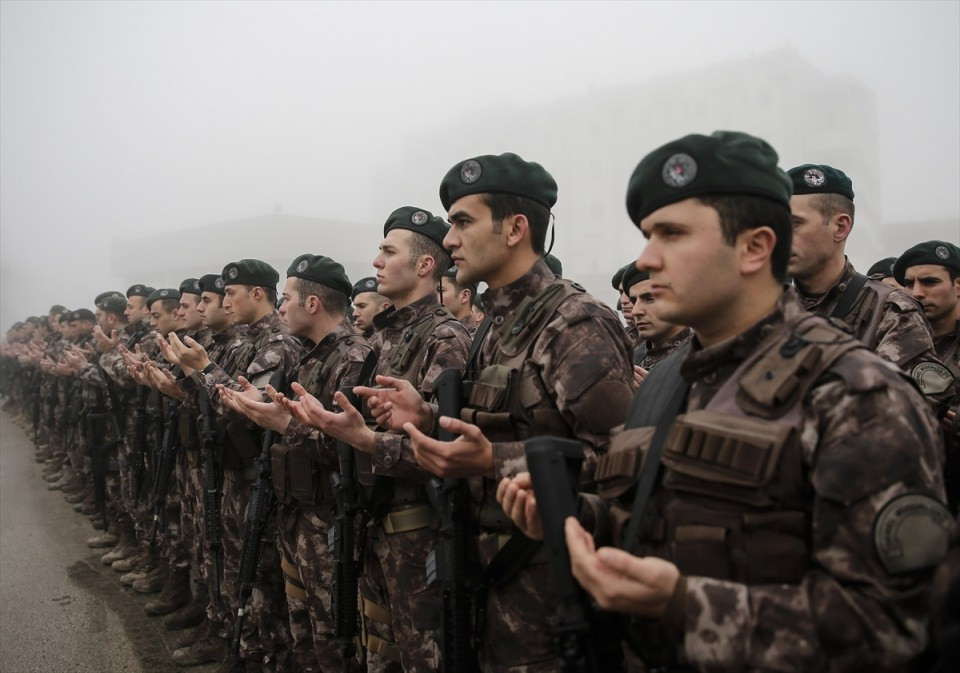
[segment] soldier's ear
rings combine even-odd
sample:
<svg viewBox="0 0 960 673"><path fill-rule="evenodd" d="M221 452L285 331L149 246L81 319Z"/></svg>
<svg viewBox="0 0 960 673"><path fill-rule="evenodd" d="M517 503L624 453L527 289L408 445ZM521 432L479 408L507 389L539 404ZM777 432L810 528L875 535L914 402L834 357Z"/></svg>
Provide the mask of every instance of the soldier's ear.
<svg viewBox="0 0 960 673"><path fill-rule="evenodd" d="M771 227L764 226L743 231L738 235L737 242L738 261L741 275L747 276L752 275L771 265L772 254L777 242L776 234Z"/></svg>
<svg viewBox="0 0 960 673"><path fill-rule="evenodd" d="M530 238L529 223L525 215L521 214L516 214L503 218L503 225L507 230L506 241L509 248L517 245L522 241Z"/></svg>

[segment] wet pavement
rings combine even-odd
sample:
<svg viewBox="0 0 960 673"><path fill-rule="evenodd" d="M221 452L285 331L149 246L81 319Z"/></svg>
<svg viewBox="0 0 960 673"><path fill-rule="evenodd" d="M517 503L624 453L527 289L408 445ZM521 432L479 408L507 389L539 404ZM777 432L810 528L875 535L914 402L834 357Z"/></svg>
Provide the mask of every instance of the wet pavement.
<svg viewBox="0 0 960 673"><path fill-rule="evenodd" d="M217 664L184 669L171 663L172 642L181 632L165 631L161 618L147 618L142 606L153 597L140 596L119 583L119 575L98 560L107 550L90 550L84 542L96 533L86 516L76 513L60 491L48 491L41 475L42 465L35 462L33 444L8 413L0 411L0 672L9 673L152 673L183 671L211 673Z"/></svg>

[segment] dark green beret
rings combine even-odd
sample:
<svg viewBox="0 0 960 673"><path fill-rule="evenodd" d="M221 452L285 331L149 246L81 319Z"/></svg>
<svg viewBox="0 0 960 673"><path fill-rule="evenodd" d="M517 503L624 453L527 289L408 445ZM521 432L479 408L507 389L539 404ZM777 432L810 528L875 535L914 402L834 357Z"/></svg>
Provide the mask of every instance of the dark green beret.
<svg viewBox="0 0 960 673"><path fill-rule="evenodd" d="M624 268L624 272L622 280L623 289L625 293L629 294L629 289L635 284L650 278L649 272L645 270L639 270L634 263Z"/></svg>
<svg viewBox="0 0 960 673"><path fill-rule="evenodd" d="M897 259L896 257L890 257L879 260L868 269L867 275L870 276L882 275L883 278L892 277L893 273L892 268Z"/></svg>
<svg viewBox="0 0 960 673"><path fill-rule="evenodd" d="M709 136L692 134L664 145L643 158L631 175L628 185L626 204L629 217L639 227L641 220L658 209L685 199L711 195L750 195L768 198L789 207L791 193L790 180L782 170L777 167L778 156L774 149L765 141L741 132L716 131Z"/></svg>
<svg viewBox="0 0 960 673"><path fill-rule="evenodd" d="M200 296L202 292L199 279L195 278L186 278L180 285L179 290L181 295L186 294L192 294Z"/></svg>
<svg viewBox="0 0 960 673"><path fill-rule="evenodd" d="M149 309L154 302L161 300L175 300L179 302L180 296L179 289L169 288L155 290L146 298L146 305Z"/></svg>
<svg viewBox="0 0 960 673"><path fill-rule="evenodd" d="M96 322L96 317L94 313L88 309L82 307L81 309L75 310L69 313L68 318L69 321L87 321Z"/></svg>
<svg viewBox="0 0 960 673"><path fill-rule="evenodd" d="M225 266L221 274L225 286L236 284L267 287L275 289L279 281L279 274L272 266L260 260L252 259L242 259Z"/></svg>
<svg viewBox="0 0 960 673"><path fill-rule="evenodd" d="M960 272L960 248L955 244L938 240L933 240L918 244L908 249L898 258L893 266L893 276L899 284L904 284L906 270L910 267L920 265L939 265Z"/></svg>
<svg viewBox="0 0 960 673"><path fill-rule="evenodd" d="M628 265L618 269L614 274L611 279L611 284L613 289L619 291L623 276L625 271Z"/></svg>
<svg viewBox="0 0 960 673"><path fill-rule="evenodd" d="M59 318L59 322L62 323L69 322L72 311L67 310L61 314Z"/></svg>
<svg viewBox="0 0 960 673"><path fill-rule="evenodd" d="M344 270L343 266L331 258L320 255L304 254L296 258L287 269L287 277L294 276L318 283L349 296L353 288Z"/></svg>
<svg viewBox="0 0 960 673"><path fill-rule="evenodd" d="M61 315L68 310L64 306L60 305L54 305L49 309L48 315L53 314Z"/></svg>
<svg viewBox="0 0 960 673"><path fill-rule="evenodd" d="M122 315L126 309L127 303L126 297L121 292L107 292L98 296L95 303L98 308L104 311Z"/></svg>
<svg viewBox="0 0 960 673"><path fill-rule="evenodd" d="M470 290L472 298L476 298L478 290L478 283L469 283L465 285L458 284L457 285L462 288ZM456 265L453 265L444 272L443 276L456 281L457 273L458 270Z"/></svg>
<svg viewBox="0 0 960 673"><path fill-rule="evenodd" d="M558 190L556 182L550 173L539 164L526 161L514 153L505 153L500 155L482 155L459 163L450 169L442 180L440 188L440 199L445 209L449 211L451 205L464 196L481 193L501 193L528 198L550 209L556 204Z"/></svg>
<svg viewBox="0 0 960 673"><path fill-rule="evenodd" d="M126 291L126 297L129 298L133 296L137 296L148 297L154 290L154 288L140 284L134 284Z"/></svg>
<svg viewBox="0 0 960 673"><path fill-rule="evenodd" d="M425 236L443 247L443 240L449 228L448 224L441 218L423 209L412 206L400 207L391 213L384 225L383 233L385 237L392 229L406 229Z"/></svg>
<svg viewBox="0 0 960 673"><path fill-rule="evenodd" d="M806 164L788 170L788 174L792 182L794 195L815 194L838 194L844 196L852 201L854 196L851 180L843 171L826 165Z"/></svg>
<svg viewBox="0 0 960 673"><path fill-rule="evenodd" d="M558 276L562 276L563 269L561 261L553 255L548 253L549 254L544 255L543 260L554 274Z"/></svg>
<svg viewBox="0 0 960 673"><path fill-rule="evenodd" d="M443 276L452 279L456 279L458 269L456 265L451 265L443 274Z"/></svg>
<svg viewBox="0 0 960 673"><path fill-rule="evenodd" d="M199 280L201 292L212 292L222 296L225 294L224 289L225 286L221 274L204 274Z"/></svg>
<svg viewBox="0 0 960 673"><path fill-rule="evenodd" d="M355 299L358 294L369 292L378 292L378 284L375 277L368 277L360 280L353 285L351 296L351 299Z"/></svg>
<svg viewBox="0 0 960 673"><path fill-rule="evenodd" d="M102 300L111 295L115 294L120 296L126 298L121 292L117 291L106 291L102 292L95 297L94 304L98 306Z"/></svg>

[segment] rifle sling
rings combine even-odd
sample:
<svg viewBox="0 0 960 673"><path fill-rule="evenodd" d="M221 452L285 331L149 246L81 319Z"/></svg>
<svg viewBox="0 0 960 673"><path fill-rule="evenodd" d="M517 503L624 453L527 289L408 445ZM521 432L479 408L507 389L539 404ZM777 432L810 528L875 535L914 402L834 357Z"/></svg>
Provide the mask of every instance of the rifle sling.
<svg viewBox="0 0 960 673"><path fill-rule="evenodd" d="M865 275L856 272L848 284L841 297L837 305L831 313L831 317L843 320L845 316L852 306L868 279Z"/></svg>

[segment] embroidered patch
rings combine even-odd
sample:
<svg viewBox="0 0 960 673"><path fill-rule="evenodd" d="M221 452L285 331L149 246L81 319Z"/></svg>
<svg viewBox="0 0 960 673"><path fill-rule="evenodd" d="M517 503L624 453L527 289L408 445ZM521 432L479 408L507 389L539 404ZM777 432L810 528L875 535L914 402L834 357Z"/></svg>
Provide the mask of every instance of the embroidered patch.
<svg viewBox="0 0 960 673"><path fill-rule="evenodd" d="M885 569L891 574L905 573L936 565L946 556L952 520L949 510L941 503L930 496L913 493L899 496L885 505L878 514L874 524L873 536L876 552Z"/></svg>
<svg viewBox="0 0 960 673"><path fill-rule="evenodd" d="M945 391L951 386L954 381L953 376L945 366L931 362L924 362L915 366L911 372L911 376L925 395L937 394Z"/></svg>

